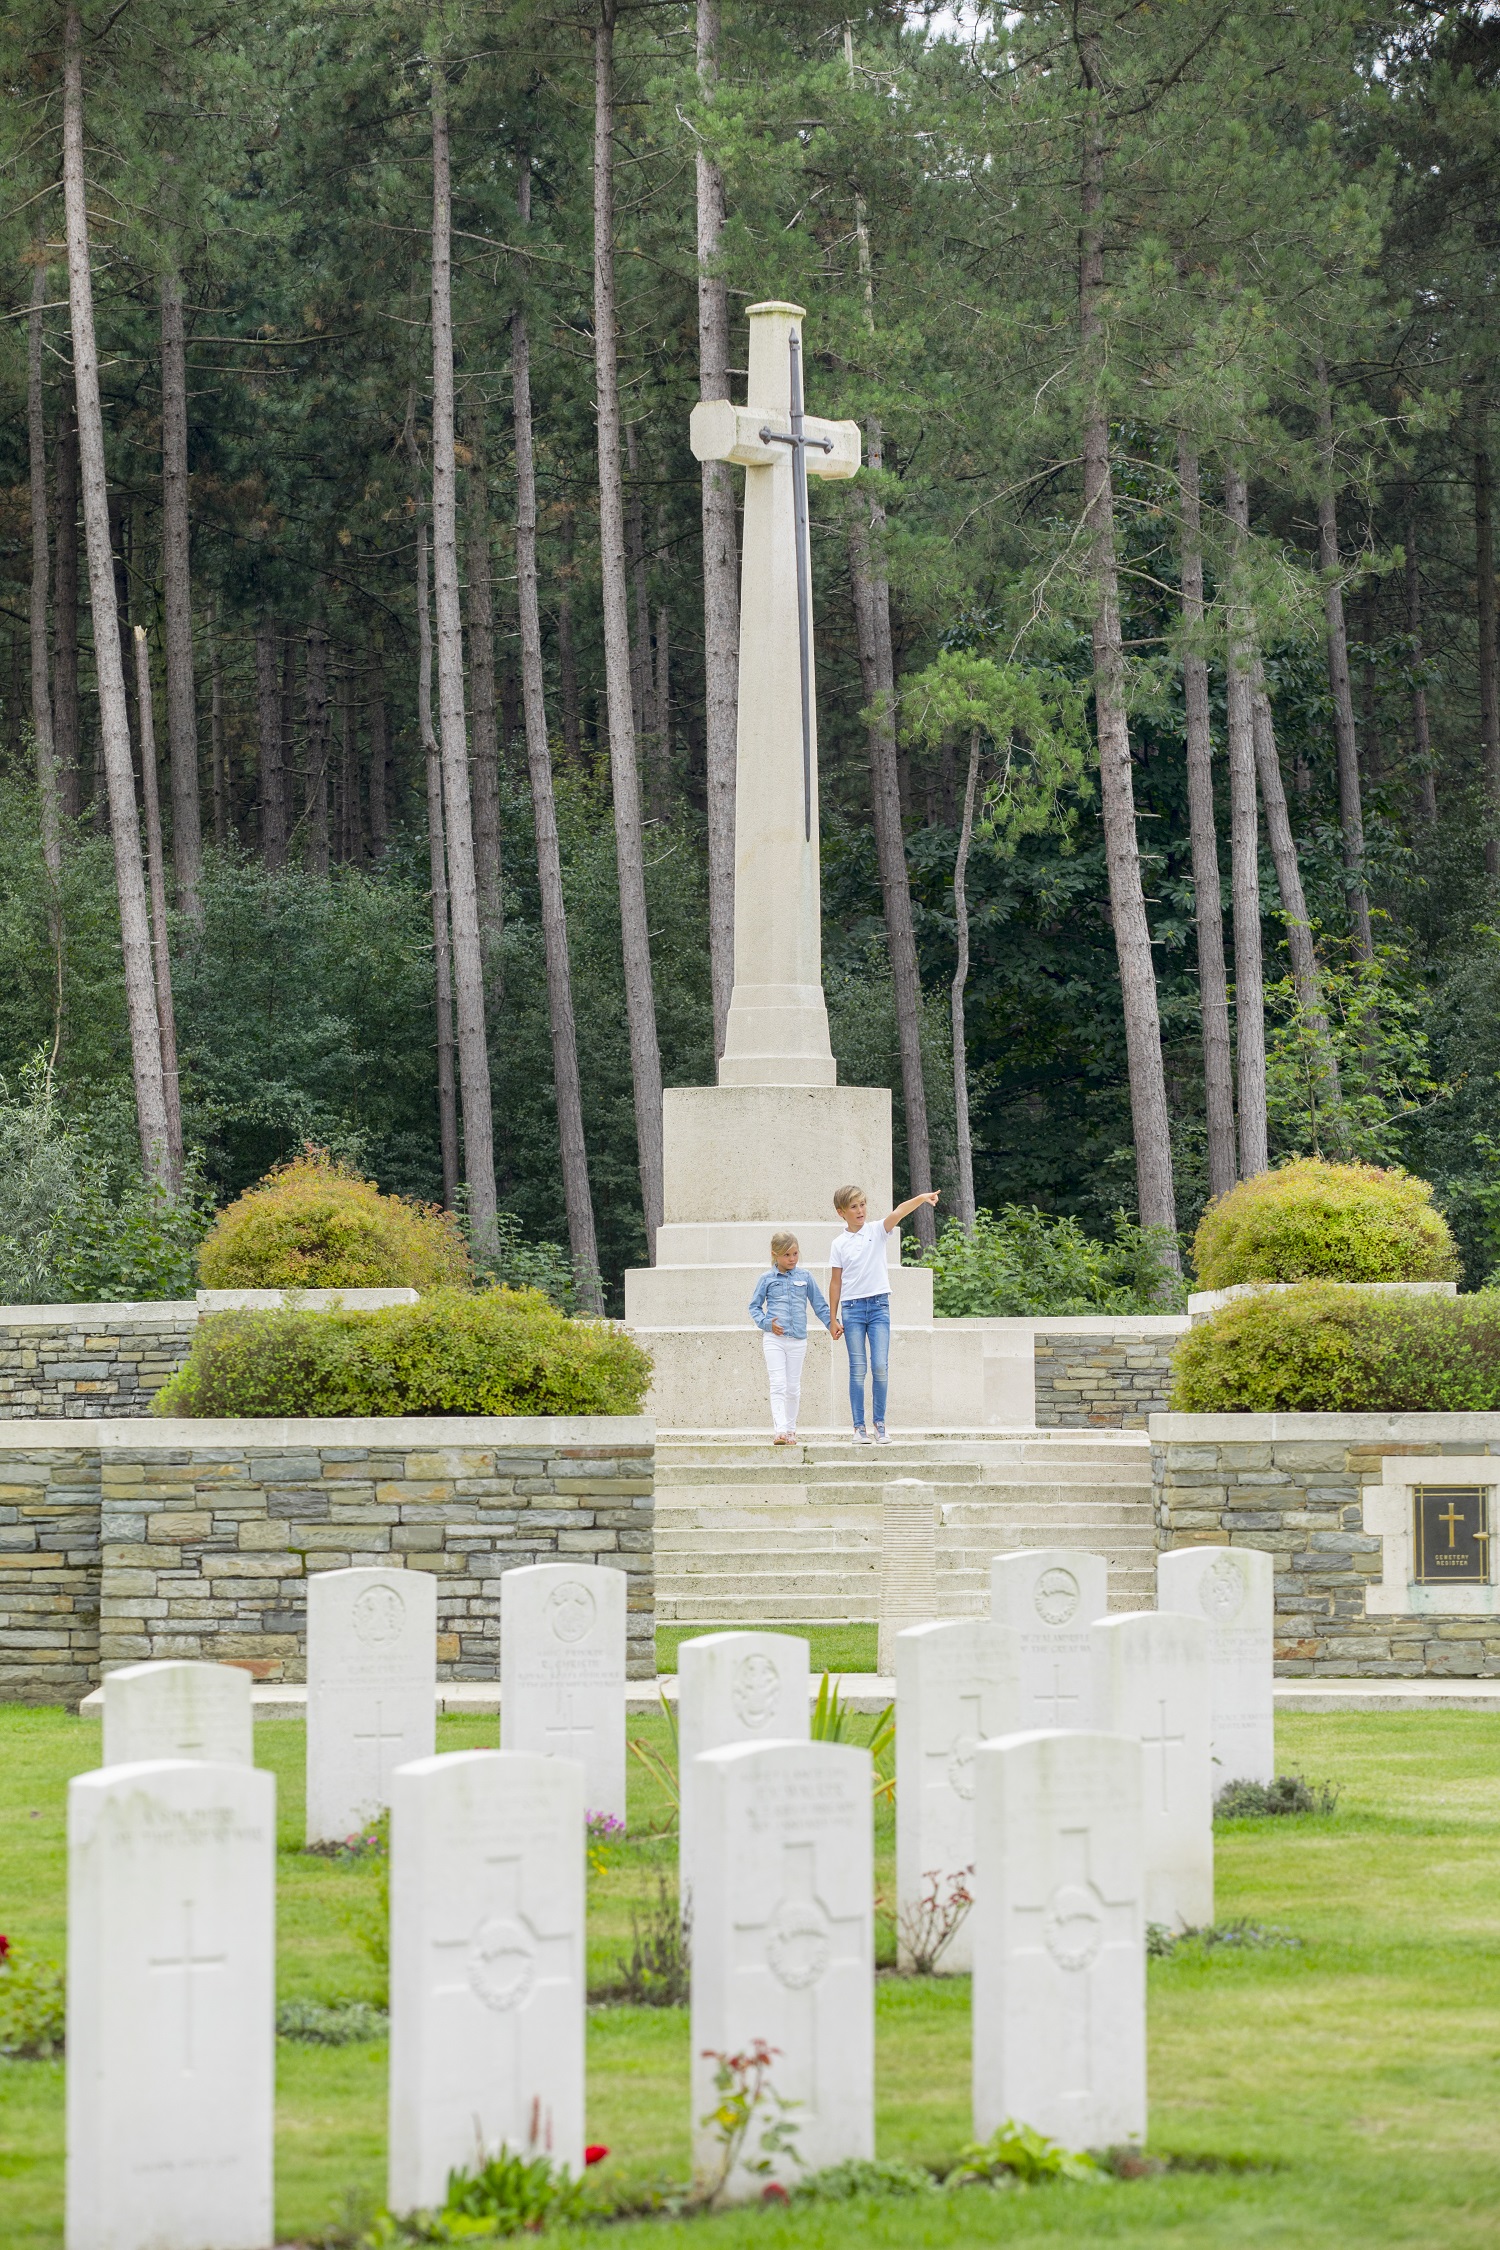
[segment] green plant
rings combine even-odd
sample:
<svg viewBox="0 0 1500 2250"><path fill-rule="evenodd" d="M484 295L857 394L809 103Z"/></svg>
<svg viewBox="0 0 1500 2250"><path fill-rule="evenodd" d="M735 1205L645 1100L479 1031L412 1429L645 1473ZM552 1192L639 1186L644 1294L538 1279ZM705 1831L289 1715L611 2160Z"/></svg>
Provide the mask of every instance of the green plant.
<svg viewBox="0 0 1500 2250"><path fill-rule="evenodd" d="M656 1897L630 1907L632 1942L630 1952L617 1957L615 1975L596 1997L642 2007L667 2008L686 2007L690 1996L690 1908L685 1915L661 1868L656 1869Z"/></svg>
<svg viewBox="0 0 1500 2250"><path fill-rule="evenodd" d="M1247 1282L1295 1282L1317 1279L1372 1282L1457 1279L1460 1268L1456 1244L1442 1215L1433 1206L1431 1185L1403 1172L1362 1164L1334 1164L1306 1156L1241 1182L1205 1210L1194 1241L1194 1260L1201 1287L1212 1290Z"/></svg>
<svg viewBox="0 0 1500 2250"><path fill-rule="evenodd" d="M719 2143L719 2158L712 2173L693 2198L700 2208L710 2208L719 2200L737 2167L755 2176L769 2178L779 2156L801 2165L794 2142L798 2128L790 2113L801 2105L776 2093L770 2074L772 2062L779 2051L756 2039L746 2050L732 2054L705 2050L705 2058L714 2062L715 2107L699 2120L705 2126L712 2126ZM758 2122L753 2148L750 2137Z"/></svg>
<svg viewBox="0 0 1500 2250"><path fill-rule="evenodd" d="M650 1358L622 1329L566 1317L540 1292L487 1289L475 1292L444 1289L417 1302L370 1311L288 1309L211 1315L199 1323L188 1359L153 1402L156 1413L192 1416L343 1415L578 1415L635 1413L650 1379Z"/></svg>
<svg viewBox="0 0 1500 2250"><path fill-rule="evenodd" d="M925 2168L898 2160L852 2159L807 2174L790 2188L789 2201L800 2203L840 2203L860 2197L894 2197L917 2196L941 2192L938 2180Z"/></svg>
<svg viewBox="0 0 1500 2250"><path fill-rule="evenodd" d="M1298 1775L1282 1774L1266 1784L1244 1779L1230 1781L1219 1793L1214 1806L1216 1820L1272 1816L1331 1815L1336 1809L1341 1792L1339 1784L1328 1782L1309 1784Z"/></svg>
<svg viewBox="0 0 1500 2250"><path fill-rule="evenodd" d="M984 2142L967 2144L960 2154L960 2162L944 2183L950 2187L976 2184L1033 2186L1059 2180L1099 2184L1110 2177L1103 2166L1087 2153L1069 2151L1032 2128L1008 2119Z"/></svg>
<svg viewBox="0 0 1500 2250"><path fill-rule="evenodd" d="M502 2149L470 2170L457 2169L450 2173L445 2200L439 2209L399 2217L385 2211L363 2239L369 2250L400 2250L400 2246L471 2243L542 2232L583 2219L590 2209L586 2184L544 2155L528 2156Z"/></svg>
<svg viewBox="0 0 1500 2250"><path fill-rule="evenodd" d="M379 1188L310 1143L300 1157L278 1167L222 1211L199 1251L199 1273L205 1288L314 1288L408 1286L420 1289L455 1288L471 1280L471 1263L459 1224L450 1212L379 1192Z"/></svg>
<svg viewBox="0 0 1500 2250"><path fill-rule="evenodd" d="M1463 1298L1395 1296L1325 1283L1309 1283L1280 1292L1251 1294L1225 1305L1182 1337L1173 1354L1172 1407L1180 1412L1488 1412L1500 1405L1500 1293L1486 1292Z"/></svg>
<svg viewBox="0 0 1500 2250"><path fill-rule="evenodd" d="M1221 1951L1257 1952L1302 1949L1303 1939L1277 1925L1264 1925L1242 1916L1220 1923L1174 1930L1162 1923L1147 1923L1146 1950L1149 1958L1171 1958L1194 1951L1205 1954Z"/></svg>
<svg viewBox="0 0 1500 2250"><path fill-rule="evenodd" d="M326 2006L307 1999L286 2001L277 2008L276 2030L279 2037L303 2044L333 2047L381 2041L389 2036L389 2019L386 2011L359 2000Z"/></svg>
<svg viewBox="0 0 1500 2250"><path fill-rule="evenodd" d="M901 1951L912 1974L934 1975L941 1958L968 1915L974 1899L969 1885L974 1872L972 1866L945 1877L936 1869L922 1875L922 1890L917 1900L902 1907L897 1918Z"/></svg>
<svg viewBox="0 0 1500 2250"><path fill-rule="evenodd" d="M64 1970L55 1962L40 1955L36 1957L0 1935L0 2059L49 2059L63 2053L66 2025Z"/></svg>
<svg viewBox="0 0 1500 2250"><path fill-rule="evenodd" d="M368 1957L376 1973L380 2006L384 2008L388 2000L390 1898L389 1883L389 1848L390 1816L387 1810L363 1833L330 1850L326 1847L317 1847L323 1855L371 1863L373 1880L364 1884L343 1909L343 1921L358 1947Z"/></svg>
<svg viewBox="0 0 1500 2250"><path fill-rule="evenodd" d="M669 1700L662 1688L658 1692L661 1713L668 1732L670 1756L665 1756L644 1738L633 1737L627 1742L630 1753L667 1795L676 1814L680 1815L679 1748L678 1716L675 1700Z"/></svg>
<svg viewBox="0 0 1500 2250"><path fill-rule="evenodd" d="M1141 1229L1117 1213L1113 1243L1089 1237L1076 1219L1012 1205L997 1214L980 1210L970 1231L954 1219L945 1224L935 1248L912 1258L934 1271L934 1309L944 1317L1032 1317L1170 1312L1184 1299L1181 1278L1165 1259L1170 1239L1159 1230Z"/></svg>
<svg viewBox="0 0 1500 2250"><path fill-rule="evenodd" d="M516 1289L539 1289L563 1312L573 1312L576 1302L576 1281L569 1253L555 1242L526 1240L521 1222L513 1213L498 1213L494 1248L481 1250L470 1241L470 1251L478 1278L495 1285Z"/></svg>

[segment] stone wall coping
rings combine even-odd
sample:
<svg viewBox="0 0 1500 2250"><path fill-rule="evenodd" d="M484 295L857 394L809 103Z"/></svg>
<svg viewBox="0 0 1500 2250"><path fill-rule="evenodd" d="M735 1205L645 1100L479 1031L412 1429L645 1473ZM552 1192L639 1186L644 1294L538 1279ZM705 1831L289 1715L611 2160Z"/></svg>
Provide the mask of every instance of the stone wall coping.
<svg viewBox="0 0 1500 2250"><path fill-rule="evenodd" d="M146 1322L197 1322L200 1307L195 1299L91 1303L55 1303L0 1306L0 1331L9 1326L106 1327L125 1327Z"/></svg>
<svg viewBox="0 0 1500 2250"><path fill-rule="evenodd" d="M983 1329L987 1331L1042 1336L1077 1335L1120 1338L1178 1336L1187 1333L1190 1323L1186 1315L1000 1317L996 1316L936 1316L936 1323L945 1328Z"/></svg>
<svg viewBox="0 0 1500 2250"><path fill-rule="evenodd" d="M368 1448L372 1450L466 1448L515 1450L583 1446L595 1451L651 1449L655 1441L655 1420L646 1416L512 1417L184 1418L134 1416L0 1421L0 1453L90 1449L112 1454L244 1447L278 1454L294 1449Z"/></svg>
<svg viewBox="0 0 1500 2250"><path fill-rule="evenodd" d="M1168 1413L1153 1413L1148 1419L1148 1432L1153 1443L1258 1442L1272 1439L1322 1441L1346 1439L1356 1443L1387 1440L1395 1442L1424 1440L1448 1442L1463 1439L1500 1443L1500 1412L1353 1414L1321 1413Z"/></svg>

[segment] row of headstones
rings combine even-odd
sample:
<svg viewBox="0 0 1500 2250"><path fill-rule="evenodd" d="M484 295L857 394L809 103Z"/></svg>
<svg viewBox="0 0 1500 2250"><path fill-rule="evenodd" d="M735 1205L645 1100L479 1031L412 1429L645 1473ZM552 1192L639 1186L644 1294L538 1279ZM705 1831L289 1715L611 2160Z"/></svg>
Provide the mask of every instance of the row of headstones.
<svg viewBox="0 0 1500 2250"><path fill-rule="evenodd" d="M1211 1649L1228 1597L1198 1588L1199 1621L1162 1614L1104 1620L1100 1559L1050 1554L998 1558L994 1619L922 1625L898 1637L898 1821L903 1903L929 1874L972 1874L976 1903L964 1932L975 1973L974 2112L981 2135L1012 2114L1075 2145L1096 2145L1145 2131L1143 1921L1212 1918L1209 1710L1217 1707ZM208 1666L143 1666L109 1676L104 1771L75 1781L70 1809L69 2238L71 2247L256 2243L270 2239L274 1781L250 1767L247 1676ZM691 1917L694 2156L702 2178L718 2163L712 2059L768 2043L803 2165L869 2154L873 2146L873 1774L867 1751L808 1739L808 1646L793 1636L728 1633L685 1643L680 1653L683 1896ZM585 1769L555 1738L543 1748L405 1758L391 1772L390 2203L398 2211L440 2201L449 2169L499 2145L543 2149L575 2169L583 2151ZM393 1649L423 1621L417 1573L403 1574L391 1607L387 1573L330 1573L365 1582L316 1594L310 1631L310 1717L321 1628L380 1589L351 1633L379 1677L340 1681L337 1730L346 1744L406 1745L399 1703L371 1721L372 1687L393 1688ZM576 1649L598 1637L619 1573L544 1565L511 1617L518 1679L534 1668L527 1633ZM619 1613L620 1678L586 1730L570 1705L565 1748L623 1731L623 1609ZM1189 1557L1206 1584L1232 1567L1249 1606L1261 1557L1201 1549ZM1036 1697L1058 1697L1088 1725L1030 1731ZM752 2131L727 2194L758 2187ZM239 1699L232 1744L212 1717L211 1696ZM1086 1636L1088 1682L1066 1635Z"/></svg>

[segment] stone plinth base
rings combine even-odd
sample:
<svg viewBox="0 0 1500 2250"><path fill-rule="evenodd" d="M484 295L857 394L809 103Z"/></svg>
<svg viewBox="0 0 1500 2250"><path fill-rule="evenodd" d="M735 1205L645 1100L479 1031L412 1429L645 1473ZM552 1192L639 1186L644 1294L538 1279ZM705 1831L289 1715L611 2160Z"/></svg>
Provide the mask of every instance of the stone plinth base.
<svg viewBox="0 0 1500 2250"><path fill-rule="evenodd" d="M810 1213L826 1213L830 1241L839 1224L831 1199L838 1185L854 1182L866 1188L871 1216L883 1216L892 1206L891 1097L887 1089L824 1086L720 1086L670 1089L663 1096L664 1216L667 1223L757 1221L769 1228Z"/></svg>

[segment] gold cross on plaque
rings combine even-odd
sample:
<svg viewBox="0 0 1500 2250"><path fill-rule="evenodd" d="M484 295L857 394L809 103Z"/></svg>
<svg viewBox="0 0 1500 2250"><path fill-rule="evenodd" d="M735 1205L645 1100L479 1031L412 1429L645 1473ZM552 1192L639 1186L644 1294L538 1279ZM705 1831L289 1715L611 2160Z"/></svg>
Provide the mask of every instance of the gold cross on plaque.
<svg viewBox="0 0 1500 2250"><path fill-rule="evenodd" d="M1455 1529L1463 1520L1450 1499L1448 1509L1436 1519L1448 1529L1448 1548L1451 1552L1455 1546Z"/></svg>

